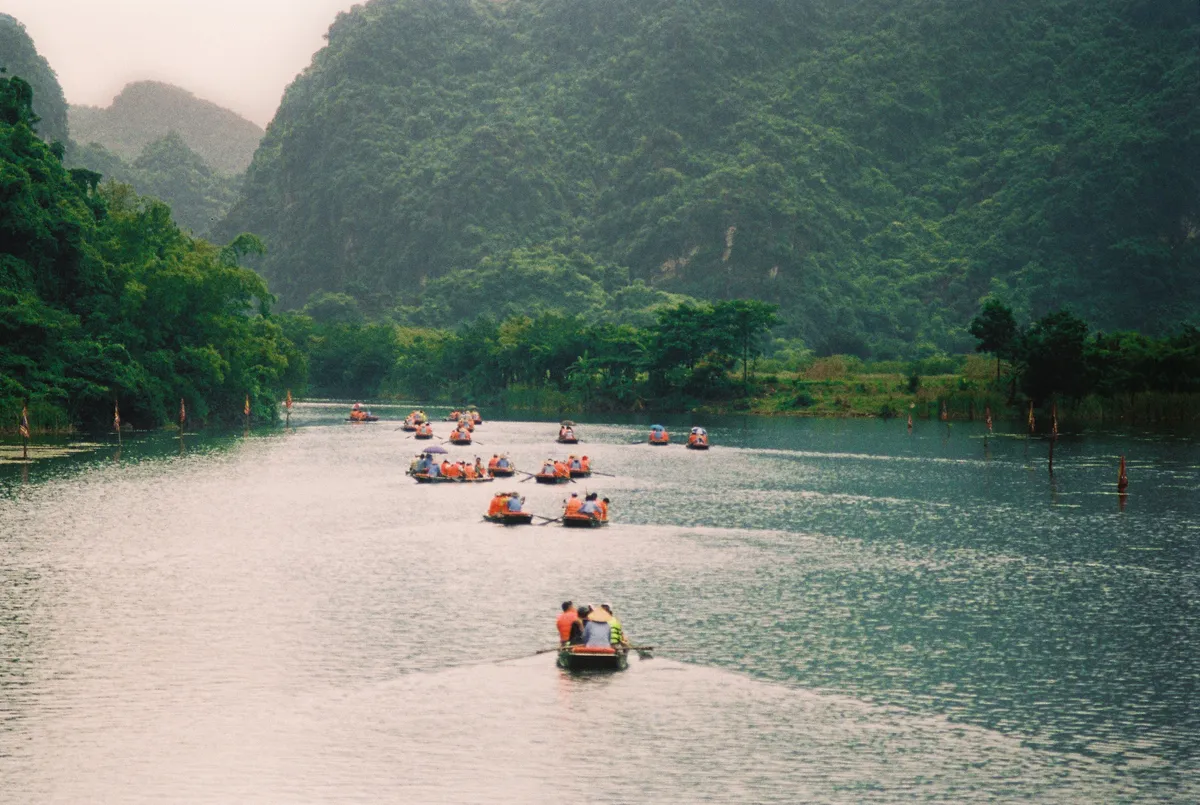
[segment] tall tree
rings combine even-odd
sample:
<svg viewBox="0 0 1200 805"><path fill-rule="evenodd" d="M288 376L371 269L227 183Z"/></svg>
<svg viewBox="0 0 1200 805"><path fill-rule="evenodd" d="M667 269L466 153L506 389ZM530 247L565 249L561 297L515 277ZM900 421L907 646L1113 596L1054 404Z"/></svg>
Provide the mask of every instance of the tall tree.
<svg viewBox="0 0 1200 805"><path fill-rule="evenodd" d="M983 305L980 313L972 319L968 328L971 335L977 339L976 352L990 352L996 356L996 377L999 381L1000 374L1001 358L1013 358L1013 350L1020 335L1012 309L996 299L988 299Z"/></svg>

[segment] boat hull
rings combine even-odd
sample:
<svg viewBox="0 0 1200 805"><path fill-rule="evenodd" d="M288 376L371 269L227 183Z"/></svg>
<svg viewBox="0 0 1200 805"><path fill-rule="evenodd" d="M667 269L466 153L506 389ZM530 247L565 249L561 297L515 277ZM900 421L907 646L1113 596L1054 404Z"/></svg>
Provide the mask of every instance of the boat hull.
<svg viewBox="0 0 1200 805"><path fill-rule="evenodd" d="M428 434L416 433L413 438L417 440L429 440L434 438L434 435L431 433Z"/></svg>
<svg viewBox="0 0 1200 805"><path fill-rule="evenodd" d="M494 523L508 526L519 525L530 525L534 516L530 513L509 513L498 515L485 515L484 520Z"/></svg>
<svg viewBox="0 0 1200 805"><path fill-rule="evenodd" d="M451 444L460 445L470 445L473 441L470 439L460 439L450 438L449 441Z"/></svg>
<svg viewBox="0 0 1200 805"><path fill-rule="evenodd" d="M608 525L608 521L598 519L585 515L564 515L562 521L563 526L569 528L600 528Z"/></svg>
<svg viewBox="0 0 1200 805"><path fill-rule="evenodd" d="M406 423L401 426L400 430L407 432L414 432L417 430L417 426Z"/></svg>
<svg viewBox="0 0 1200 805"><path fill-rule="evenodd" d="M541 484L553 485L569 483L571 479L569 477L551 476L538 474L534 476L535 482Z"/></svg>
<svg viewBox="0 0 1200 805"><path fill-rule="evenodd" d="M590 470L581 470L572 469L570 472L570 478L589 478L592 474Z"/></svg>
<svg viewBox="0 0 1200 805"><path fill-rule="evenodd" d="M417 474L411 476L419 483L470 483L491 482L496 479L490 477L469 479L461 477L432 476Z"/></svg>
<svg viewBox="0 0 1200 805"><path fill-rule="evenodd" d="M578 444L579 442L578 438L558 438L556 441L561 444Z"/></svg>
<svg viewBox="0 0 1200 805"><path fill-rule="evenodd" d="M362 419L347 418L346 422L357 423L366 423L377 422L379 418L376 416L371 416L366 418Z"/></svg>
<svg viewBox="0 0 1200 805"><path fill-rule="evenodd" d="M491 474L496 477L511 477L515 475L515 469L509 468L502 468L498 467L491 470Z"/></svg>
<svg viewBox="0 0 1200 805"><path fill-rule="evenodd" d="M686 448L693 450L709 450L709 445L705 443L688 443Z"/></svg>
<svg viewBox="0 0 1200 805"><path fill-rule="evenodd" d="M578 673L611 672L625 670L628 666L628 651L624 649L591 649L581 646L570 646L559 649L557 665L568 671Z"/></svg>
<svg viewBox="0 0 1200 805"><path fill-rule="evenodd" d="M669 439L659 440L650 439L649 444L653 446L666 446L670 444Z"/></svg>

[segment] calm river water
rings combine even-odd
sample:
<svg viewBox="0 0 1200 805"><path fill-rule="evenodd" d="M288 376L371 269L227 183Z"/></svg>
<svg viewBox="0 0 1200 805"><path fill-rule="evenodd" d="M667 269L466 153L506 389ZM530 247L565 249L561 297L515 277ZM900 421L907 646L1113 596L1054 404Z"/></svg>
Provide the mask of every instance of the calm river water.
<svg viewBox="0 0 1200 805"><path fill-rule="evenodd" d="M708 454L641 444L647 422L580 424L581 446L605 476L585 485L612 498L613 526L598 533L486 525L479 518L496 489L520 488L534 511L556 515L566 488L512 483L427 487L402 476L416 444L391 424L347 425L344 406L305 405L293 416L296 432L188 439L183 456L168 434L127 439L118 461L111 447L27 465L0 464L0 802L1069 802L1200 802L1200 446L1193 438L1100 434L1059 440L1051 476L1044 442L1001 433L985 440L982 425L867 421L708 418L715 447ZM663 650L616 676L572 677L554 668L554 620L562 599L613 603L632 638ZM526 469L556 451L554 423L486 422L472 456L505 449ZM1129 456L1130 495L1115 495L1118 456ZM405 408L375 409L398 419Z"/></svg>

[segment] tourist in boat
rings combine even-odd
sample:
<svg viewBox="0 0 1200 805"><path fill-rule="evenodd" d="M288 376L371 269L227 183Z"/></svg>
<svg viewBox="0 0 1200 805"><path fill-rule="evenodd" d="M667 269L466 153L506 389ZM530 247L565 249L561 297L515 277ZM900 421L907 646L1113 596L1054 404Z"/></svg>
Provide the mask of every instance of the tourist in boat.
<svg viewBox="0 0 1200 805"><path fill-rule="evenodd" d="M462 469L463 477L467 480L472 480L477 479L476 466L472 464L464 462L459 462Z"/></svg>
<svg viewBox="0 0 1200 805"><path fill-rule="evenodd" d="M498 469L507 470L512 468L512 463L506 455L503 455L498 458L496 465Z"/></svg>
<svg viewBox="0 0 1200 805"><path fill-rule="evenodd" d="M603 603L601 607L610 617L610 642L613 647L623 647L629 645L624 635L621 623L613 611L611 604Z"/></svg>
<svg viewBox="0 0 1200 805"><path fill-rule="evenodd" d="M588 647L611 648L611 617L603 608L590 610L584 625L583 633L584 645Z"/></svg>
<svg viewBox="0 0 1200 805"><path fill-rule="evenodd" d="M508 499L510 493L497 493L492 499L487 513L488 517L499 517L505 512Z"/></svg>
<svg viewBox="0 0 1200 805"><path fill-rule="evenodd" d="M650 437L650 442L663 443L669 441L669 435L663 426L659 425L654 425L651 430Z"/></svg>
<svg viewBox="0 0 1200 805"><path fill-rule="evenodd" d="M416 433L419 435L424 435L433 436L432 426L426 422L422 422L417 428Z"/></svg>
<svg viewBox="0 0 1200 805"><path fill-rule="evenodd" d="M574 455L568 457L568 465L570 470L577 471L582 471L583 467L580 459Z"/></svg>
<svg viewBox="0 0 1200 805"><path fill-rule="evenodd" d="M424 474L434 478L438 477L442 474L438 463L429 456L425 456Z"/></svg>
<svg viewBox="0 0 1200 805"><path fill-rule="evenodd" d="M568 600L562 603L562 611L556 621L556 626L560 639L560 645L566 645L570 644L573 625L578 622L579 618L572 602Z"/></svg>
<svg viewBox="0 0 1200 805"><path fill-rule="evenodd" d="M452 463L447 459L442 462L441 467L441 475L448 478L454 478L458 477L458 468L456 464Z"/></svg>
<svg viewBox="0 0 1200 805"><path fill-rule="evenodd" d="M488 463L488 468L489 474L494 472L499 465L499 456L495 453L491 458Z"/></svg>
<svg viewBox="0 0 1200 805"><path fill-rule="evenodd" d="M353 404L350 414L350 419L354 421L367 421L371 415L369 411L363 408L361 403L356 403Z"/></svg>
<svg viewBox="0 0 1200 805"><path fill-rule="evenodd" d="M474 468L477 477L482 478L487 477L487 471L484 466L480 457L476 456Z"/></svg>
<svg viewBox="0 0 1200 805"><path fill-rule="evenodd" d="M557 477L564 478L570 478L570 471L566 463L562 461L553 461L554 473Z"/></svg>
<svg viewBox="0 0 1200 805"><path fill-rule="evenodd" d="M584 514L594 519L598 519L600 514L600 510L597 498L597 493L589 493L586 497L579 509L579 514Z"/></svg>
<svg viewBox="0 0 1200 805"><path fill-rule="evenodd" d="M525 498L519 495L515 492L510 492L506 505L507 511L510 513L521 513L523 510L523 505Z"/></svg>
<svg viewBox="0 0 1200 805"><path fill-rule="evenodd" d="M603 522L608 520L608 508L611 501L606 497L598 502L600 513L600 518Z"/></svg>
<svg viewBox="0 0 1200 805"><path fill-rule="evenodd" d="M581 645L585 643L584 631L586 620L591 611L590 607L586 605L579 605L576 610L576 619L571 623L568 641L569 645Z"/></svg>
<svg viewBox="0 0 1200 805"><path fill-rule="evenodd" d="M570 498L567 500L565 509L564 516L571 516L578 515L583 504L583 501L579 498L577 493L571 493Z"/></svg>
<svg viewBox="0 0 1200 805"><path fill-rule="evenodd" d="M557 475L554 460L549 458L545 462L539 474L549 476Z"/></svg>
<svg viewBox="0 0 1200 805"><path fill-rule="evenodd" d="M692 427L688 440L690 444L697 445L707 444L707 433L705 429L698 427Z"/></svg>
<svg viewBox="0 0 1200 805"><path fill-rule="evenodd" d="M584 454L580 459L580 466L582 470L586 472L590 472L590 465L589 458Z"/></svg>

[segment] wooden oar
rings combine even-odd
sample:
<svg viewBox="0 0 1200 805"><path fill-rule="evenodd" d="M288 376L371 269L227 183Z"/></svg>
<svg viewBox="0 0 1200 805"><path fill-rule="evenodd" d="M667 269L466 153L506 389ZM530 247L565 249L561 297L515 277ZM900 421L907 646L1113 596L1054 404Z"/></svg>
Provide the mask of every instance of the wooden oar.
<svg viewBox="0 0 1200 805"><path fill-rule="evenodd" d="M549 518L544 516L531 513L533 517L536 517L540 519L545 520L549 522L554 522L556 518Z"/></svg>
<svg viewBox="0 0 1200 805"><path fill-rule="evenodd" d="M540 526L545 526L555 522L562 522L562 517L557 518L550 519L548 518L542 518L547 521L538 525Z"/></svg>
<svg viewBox="0 0 1200 805"><path fill-rule="evenodd" d="M589 472L593 475L598 475L606 477L618 477L614 475L593 470Z"/></svg>

